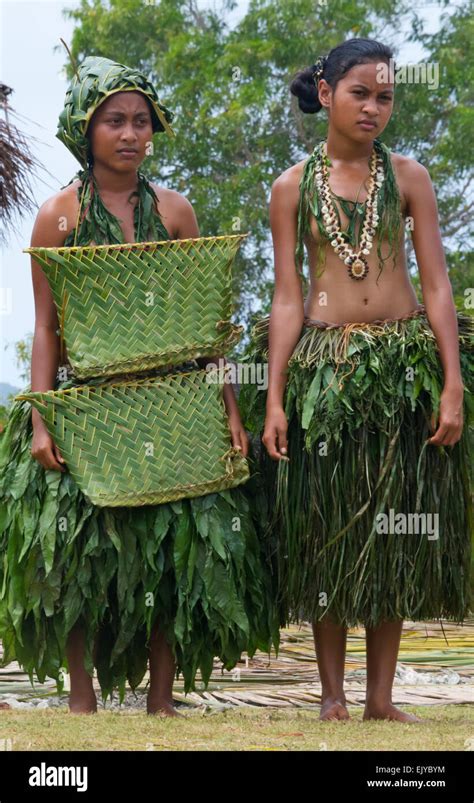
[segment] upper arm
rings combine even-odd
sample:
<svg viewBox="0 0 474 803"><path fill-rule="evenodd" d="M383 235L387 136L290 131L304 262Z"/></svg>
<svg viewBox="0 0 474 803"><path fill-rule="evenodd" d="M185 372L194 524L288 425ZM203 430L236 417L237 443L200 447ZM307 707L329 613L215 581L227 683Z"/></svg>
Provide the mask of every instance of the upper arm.
<svg viewBox="0 0 474 803"><path fill-rule="evenodd" d="M303 294L301 281L295 262L295 254L297 234L297 220L299 196L299 188L294 177L283 173L272 185L271 197L269 211L274 253L275 286L274 299L279 303L286 304L303 303Z"/></svg>
<svg viewBox="0 0 474 803"><path fill-rule="evenodd" d="M57 195L44 203L39 210L33 228L30 245L32 247L58 247L63 246L67 233L59 228L60 218L64 218L64 198L60 204ZM59 326L58 317L51 290L45 275L39 263L31 256L31 268L35 307L35 327L42 326L56 331Z"/></svg>
<svg viewBox="0 0 474 803"><path fill-rule="evenodd" d="M173 191L173 216L177 223L176 232L176 239L184 239L198 237L200 236L198 222L192 204L182 195Z"/></svg>
<svg viewBox="0 0 474 803"><path fill-rule="evenodd" d="M413 220L412 237L423 293L446 285L449 281L439 225L437 201L433 185L428 171L425 167L414 160L410 160L405 169L405 173L409 173L406 184L407 190L407 213Z"/></svg>

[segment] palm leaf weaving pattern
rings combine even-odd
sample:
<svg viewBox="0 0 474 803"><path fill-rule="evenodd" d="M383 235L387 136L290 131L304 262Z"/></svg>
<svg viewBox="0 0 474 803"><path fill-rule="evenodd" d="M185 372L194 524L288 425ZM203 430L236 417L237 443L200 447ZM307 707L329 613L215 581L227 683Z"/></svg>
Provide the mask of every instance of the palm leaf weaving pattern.
<svg viewBox="0 0 474 803"><path fill-rule="evenodd" d="M30 248L24 250L32 254L41 266L50 284L60 323L61 340L65 343L73 375L80 379L96 376L107 376L126 371L141 371L169 363L176 364L195 357L208 356L227 350L240 339L243 327L231 323L232 303L231 269L233 260L245 234L148 243L68 248Z"/></svg>
<svg viewBox="0 0 474 803"><path fill-rule="evenodd" d="M222 383L208 381L208 373L202 370L174 374L135 382L105 383L95 386L86 385L59 391L37 392L17 396L31 402L41 413L49 432L58 445L72 475L92 503L100 506L143 505L197 496L244 482L250 477L247 463L237 450L229 448L230 434L222 398Z"/></svg>

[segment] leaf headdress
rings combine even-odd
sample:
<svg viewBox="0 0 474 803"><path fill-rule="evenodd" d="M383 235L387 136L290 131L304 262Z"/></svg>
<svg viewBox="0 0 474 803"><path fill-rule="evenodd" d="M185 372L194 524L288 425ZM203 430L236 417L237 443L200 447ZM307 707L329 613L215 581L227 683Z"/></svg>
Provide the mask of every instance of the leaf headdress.
<svg viewBox="0 0 474 803"><path fill-rule="evenodd" d="M112 94L122 91L138 91L143 93L151 104L153 133L165 131L170 136L176 136L169 124L175 115L161 103L153 86L143 73L138 70L103 57L89 56L84 59L77 69L66 95L64 108L59 117L58 129L56 135L78 160L83 168L87 168L89 155L89 142L86 135L91 118L98 107Z"/></svg>

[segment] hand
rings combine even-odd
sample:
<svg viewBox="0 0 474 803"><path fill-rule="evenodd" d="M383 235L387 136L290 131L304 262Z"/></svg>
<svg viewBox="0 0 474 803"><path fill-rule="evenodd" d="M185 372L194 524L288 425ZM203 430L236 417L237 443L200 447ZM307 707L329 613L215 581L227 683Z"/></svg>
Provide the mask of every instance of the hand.
<svg viewBox="0 0 474 803"><path fill-rule="evenodd" d="M236 448L241 449L243 457L247 457L249 449L249 439L245 429L242 424L239 412L235 412L228 417L231 434L232 446Z"/></svg>
<svg viewBox="0 0 474 803"><path fill-rule="evenodd" d="M283 407L279 406L274 406L267 409L264 432L262 440L270 457L276 460L290 460L287 456L287 419Z"/></svg>
<svg viewBox="0 0 474 803"><path fill-rule="evenodd" d="M445 386L442 392L440 402L439 419L438 426L436 423L436 417L434 413L431 418L431 424L432 430L436 430L433 436L427 440L429 444L440 446L446 446L453 445L460 440L462 434L463 424L463 387L457 385L453 387Z"/></svg>
<svg viewBox="0 0 474 803"><path fill-rule="evenodd" d="M32 456L46 469L50 469L65 472L64 460L61 455L59 450L45 427L34 427L33 434L31 452Z"/></svg>

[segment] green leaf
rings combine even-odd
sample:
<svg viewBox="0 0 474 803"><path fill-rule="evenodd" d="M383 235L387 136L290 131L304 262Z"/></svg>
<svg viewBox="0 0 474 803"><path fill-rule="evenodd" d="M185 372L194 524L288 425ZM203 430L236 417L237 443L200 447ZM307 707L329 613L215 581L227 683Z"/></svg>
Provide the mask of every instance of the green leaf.
<svg viewBox="0 0 474 803"><path fill-rule="evenodd" d="M187 506L186 506L178 520L174 541L173 559L177 578L179 579L186 567L192 540L192 520Z"/></svg>
<svg viewBox="0 0 474 803"><path fill-rule="evenodd" d="M304 401L302 419L302 429L308 429L312 418L313 417L316 400L319 394L322 381L322 372L318 369L310 385Z"/></svg>

